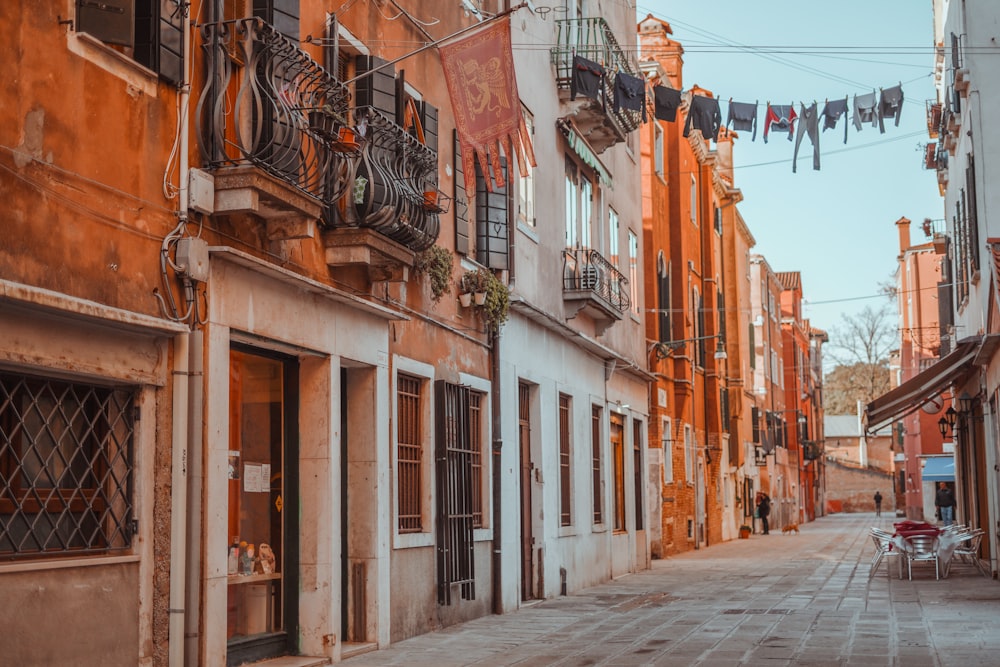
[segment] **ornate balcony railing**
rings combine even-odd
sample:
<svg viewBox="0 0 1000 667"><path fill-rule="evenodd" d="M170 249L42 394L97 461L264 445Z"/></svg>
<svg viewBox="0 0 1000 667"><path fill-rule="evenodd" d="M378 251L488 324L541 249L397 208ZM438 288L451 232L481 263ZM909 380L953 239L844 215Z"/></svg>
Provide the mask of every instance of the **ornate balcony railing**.
<svg viewBox="0 0 1000 667"><path fill-rule="evenodd" d="M206 24L201 27L206 66L206 83L198 103L199 143L203 159L212 168L251 164L321 202L333 201L343 195L350 184L347 177L350 159L357 156L356 146L346 147L337 141L340 128L347 128L349 91L308 55L270 25L257 17Z"/></svg>
<svg viewBox="0 0 1000 667"><path fill-rule="evenodd" d="M577 248L564 250L564 299L579 303L578 311L590 307L591 315L606 322L605 327L622 318L631 304L628 278L596 250L589 248Z"/></svg>
<svg viewBox="0 0 1000 667"><path fill-rule="evenodd" d="M603 65L606 73L601 91L603 99L593 100L578 97L577 101L584 99L583 104L590 106L590 113L602 116L610 123L618 140L604 142L588 136L588 140L599 153L612 144L624 140L625 136L639 126L641 119L641 112L622 109L616 112L613 107L614 73L619 71L635 76L640 76L619 45L612 31L604 19L599 18L565 19L557 20L557 44L551 51L553 61L556 67L556 80L559 89L569 91L572 78L573 56L578 55ZM576 123L583 125L578 113Z"/></svg>
<svg viewBox="0 0 1000 667"><path fill-rule="evenodd" d="M437 190L437 154L381 112L369 106L353 109L353 122L348 89L307 54L258 17L207 24L201 27L206 57L206 85L198 103L200 149L206 165L212 168L252 165L314 200L322 210L322 221L329 227L368 227L416 252L432 245L440 232L437 214L445 208L445 196Z"/></svg>
<svg viewBox="0 0 1000 667"><path fill-rule="evenodd" d="M444 207L444 195L437 190L437 154L373 106L356 109L359 133L363 134L365 145L360 159L352 171L351 214L331 206L329 222L335 226L356 224L369 227L416 251L422 250L434 244L440 229L438 214Z"/></svg>

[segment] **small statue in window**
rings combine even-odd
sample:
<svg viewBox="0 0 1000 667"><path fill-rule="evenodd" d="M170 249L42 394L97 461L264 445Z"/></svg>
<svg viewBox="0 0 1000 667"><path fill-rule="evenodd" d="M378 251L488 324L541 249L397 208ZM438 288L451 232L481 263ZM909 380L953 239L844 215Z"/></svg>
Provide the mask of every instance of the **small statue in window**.
<svg viewBox="0 0 1000 667"><path fill-rule="evenodd" d="M254 566L254 554L255 550L253 544L249 544L245 542L241 542L241 551L239 561L239 573L242 575L249 575L253 574Z"/></svg>
<svg viewBox="0 0 1000 667"><path fill-rule="evenodd" d="M260 552L257 564L257 572L264 574L273 574L275 570L275 555L269 544L265 543L260 543Z"/></svg>

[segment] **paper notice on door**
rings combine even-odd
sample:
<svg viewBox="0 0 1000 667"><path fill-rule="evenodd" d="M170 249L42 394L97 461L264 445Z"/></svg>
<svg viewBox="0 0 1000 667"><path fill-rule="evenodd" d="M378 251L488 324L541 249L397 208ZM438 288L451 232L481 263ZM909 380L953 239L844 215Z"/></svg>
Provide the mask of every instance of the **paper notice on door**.
<svg viewBox="0 0 1000 667"><path fill-rule="evenodd" d="M244 492L251 493L262 492L262 465L248 463L244 465Z"/></svg>
<svg viewBox="0 0 1000 667"><path fill-rule="evenodd" d="M261 492L270 492L271 468L271 464L261 464Z"/></svg>

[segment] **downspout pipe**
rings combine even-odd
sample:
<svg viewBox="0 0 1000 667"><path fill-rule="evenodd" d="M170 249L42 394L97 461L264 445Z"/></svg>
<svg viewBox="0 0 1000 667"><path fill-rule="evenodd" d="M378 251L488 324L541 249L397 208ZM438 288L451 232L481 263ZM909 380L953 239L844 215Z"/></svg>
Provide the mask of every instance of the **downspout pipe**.
<svg viewBox="0 0 1000 667"><path fill-rule="evenodd" d="M492 528L493 534L492 569L492 601L493 613L498 615L503 613L502 562L502 509L501 505L502 495L501 491L502 473L502 441L500 382L500 337L498 329L491 332L490 359L491 370L492 456Z"/></svg>
<svg viewBox="0 0 1000 667"><path fill-rule="evenodd" d="M185 602L187 530L188 415L189 401L189 354L191 333L184 333L174 337L174 355L172 379L173 389L171 496L168 631L168 663L170 667L184 667Z"/></svg>
<svg viewBox="0 0 1000 667"><path fill-rule="evenodd" d="M189 461L188 444L190 424L191 332L176 336L174 343L173 395L170 539L168 625L168 667L183 667L185 663L185 614L187 579L188 487L188 467ZM191 77L190 48L191 22L189 12L185 12L183 23L184 52L183 61L183 80L178 90L179 118L179 171L178 216L181 222L186 220L189 202L189 112ZM196 427L200 432L200 423Z"/></svg>

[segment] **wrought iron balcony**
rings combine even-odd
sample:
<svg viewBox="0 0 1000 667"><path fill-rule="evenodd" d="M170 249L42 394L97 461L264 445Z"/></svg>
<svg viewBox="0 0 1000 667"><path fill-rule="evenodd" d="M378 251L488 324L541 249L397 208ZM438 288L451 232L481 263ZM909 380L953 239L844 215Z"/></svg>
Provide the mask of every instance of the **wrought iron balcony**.
<svg viewBox="0 0 1000 667"><path fill-rule="evenodd" d="M557 19L557 46L551 50L552 59L556 67L556 83L565 102L569 98L573 69L573 56L578 55L602 65L608 75L604 77L599 100L578 96L572 104L578 105L574 118L574 122L598 154L611 146L624 141L627 135L639 126L641 119L641 112L622 109L616 113L613 106L614 72L621 71L634 76L640 76L620 47L611 29L603 18Z"/></svg>
<svg viewBox="0 0 1000 667"><path fill-rule="evenodd" d="M439 232L438 213L445 209L445 195L437 190L437 154L373 106L356 109L359 133L363 135L365 145L360 159L353 167L351 174L352 188L349 208L331 207L329 221L336 226L362 226L371 228L415 251L422 250L434 244Z"/></svg>
<svg viewBox="0 0 1000 667"><path fill-rule="evenodd" d="M350 161L359 151L348 151L331 141L347 123L349 91L296 45L258 17L206 24L201 27L206 67L206 82L197 106L199 144L205 165L216 171L216 193L222 192L220 213L249 211L269 220L298 217L315 220L324 203L334 201L345 194Z"/></svg>
<svg viewBox="0 0 1000 667"><path fill-rule="evenodd" d="M368 107L353 110L353 123L348 89L295 44L258 17L202 25L207 82L198 103L199 139L203 160L215 175L217 213L251 212L268 220L297 219L313 224L320 219L331 231L325 236L328 246L349 238L348 245L360 243L378 246L359 253L355 247L327 249L328 263L335 266L373 261L391 264L408 264L407 255L433 245L439 230L438 217L445 199L437 189L437 154L380 112ZM393 249L386 239L403 246ZM363 230L374 230L382 240Z"/></svg>
<svg viewBox="0 0 1000 667"><path fill-rule="evenodd" d="M564 301L573 308L571 318L584 311L594 320L598 335L602 334L609 326L622 319L630 304L630 296L628 280L615 266L594 249L586 248L577 248L564 250Z"/></svg>

